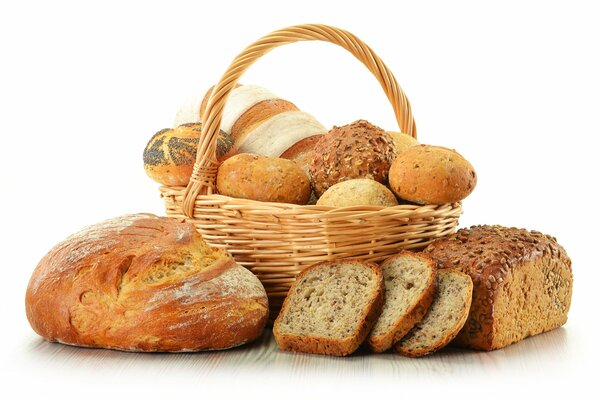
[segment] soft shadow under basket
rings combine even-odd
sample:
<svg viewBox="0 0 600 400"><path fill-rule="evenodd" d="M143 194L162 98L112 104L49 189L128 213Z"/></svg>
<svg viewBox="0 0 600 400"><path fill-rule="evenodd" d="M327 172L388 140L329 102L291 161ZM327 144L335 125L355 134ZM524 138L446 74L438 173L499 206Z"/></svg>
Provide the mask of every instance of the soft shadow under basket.
<svg viewBox="0 0 600 400"><path fill-rule="evenodd" d="M351 53L369 69L379 82L391 104L401 131L416 137L416 130L409 103L390 70L368 46L352 34L334 27L319 25L302 25L287 28L270 33L248 47L236 57L215 87L202 119L202 129L193 174L187 187L161 186L160 190L166 204L166 211L169 216L184 217L194 224L206 242L212 246L225 249L241 264L253 272L265 286L269 298L272 320L276 317L290 286L298 273L308 266L321 261L348 258L377 262L401 250L422 248L435 239L454 232L462 209L460 203L437 205L400 205L392 207L363 206L338 208L312 205L298 205L279 203L269 203L229 197L215 194L216 173L219 166L215 153L215 143L220 127L224 106L230 93L243 73L257 60L275 47L299 41L318 40L339 45Z"/></svg>

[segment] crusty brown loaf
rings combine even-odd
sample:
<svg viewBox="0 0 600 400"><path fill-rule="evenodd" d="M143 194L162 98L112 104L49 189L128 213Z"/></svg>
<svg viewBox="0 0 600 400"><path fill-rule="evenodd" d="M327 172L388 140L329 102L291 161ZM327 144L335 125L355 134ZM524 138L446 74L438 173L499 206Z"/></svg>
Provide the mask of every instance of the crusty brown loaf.
<svg viewBox="0 0 600 400"><path fill-rule="evenodd" d="M469 317L463 329L455 341L457 345L484 350L491 350L504 347L530 336L557 328L566 322L571 300L573 279L570 260L565 251L554 238L535 231L497 226L475 226L468 229L461 229L457 233L438 240L426 248L425 252L437 262L439 268L455 268L470 275L474 283L473 300Z"/></svg>
<svg viewBox="0 0 600 400"><path fill-rule="evenodd" d="M348 259L350 260L327 261L316 264L302 271L290 289L282 307L281 311L274 324L273 332L278 345L282 350L342 356L353 353L365 339L381 312L384 300L383 276L379 265Z"/></svg>
<svg viewBox="0 0 600 400"><path fill-rule="evenodd" d="M145 171L152 179L164 185L177 186L184 186L188 184L195 163L201 128L201 123L187 123L176 127L159 131L152 137L146 146L143 156ZM229 135L221 131L216 144L217 161L223 161L232 156L236 153L236 148Z"/></svg>
<svg viewBox="0 0 600 400"><path fill-rule="evenodd" d="M216 182L218 192L223 195L232 197L269 202L277 202L297 204L306 204L310 197L310 184L307 176L293 161L279 158L260 156L252 154L241 153L227 160L219 167Z"/></svg>
<svg viewBox="0 0 600 400"><path fill-rule="evenodd" d="M363 120L358 120L351 124L331 129L327 134L323 136L315 146L315 155L310 167L310 171L314 192L320 197L328 188L341 181L358 178L368 178L386 184L391 163L395 156L394 144L390 136L383 130Z"/></svg>
<svg viewBox="0 0 600 400"><path fill-rule="evenodd" d="M469 195L474 189L477 179L475 171L470 163L454 150L438 146L424 145L418 145L399 153L389 171L389 178L390 188L401 198L419 204L442 204L460 201Z"/></svg>
<svg viewBox="0 0 600 400"><path fill-rule="evenodd" d="M134 214L113 219L89 227L71 236L53 248L39 263L30 280L26 296L26 313L32 328L45 339L78 346L98 347L132 351L160 351L173 352L228 348L256 339L262 332L268 318L268 303L265 291L258 279L250 272L237 264L223 251L209 248L191 224L171 218L159 217L148 214Z"/></svg>

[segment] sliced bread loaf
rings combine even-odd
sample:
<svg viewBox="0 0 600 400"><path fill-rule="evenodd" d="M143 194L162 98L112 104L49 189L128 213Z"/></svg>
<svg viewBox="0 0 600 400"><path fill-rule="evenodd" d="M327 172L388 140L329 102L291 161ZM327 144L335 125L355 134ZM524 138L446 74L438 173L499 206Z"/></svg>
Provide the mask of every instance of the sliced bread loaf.
<svg viewBox="0 0 600 400"><path fill-rule="evenodd" d="M403 338L394 346L398 353L405 356L416 357L427 355L438 350L446 345L455 338L464 325L469 313L471 303L473 284L471 278L465 274L454 270L440 269L438 273L438 286L437 293L428 311L421 321Z"/></svg>
<svg viewBox="0 0 600 400"><path fill-rule="evenodd" d="M367 343L374 352L382 352L387 350L409 332L425 315L433 300L436 291L437 281L437 271L433 262L429 257L419 254L406 251L385 260L381 265L385 286L385 302L380 316L367 339Z"/></svg>
<svg viewBox="0 0 600 400"><path fill-rule="evenodd" d="M379 266L355 260L340 260L320 263L310 267L301 272L289 291L279 315L274 324L273 332L278 345L282 350L343 356L353 353L364 340L381 312L384 300L384 291L383 276Z"/></svg>

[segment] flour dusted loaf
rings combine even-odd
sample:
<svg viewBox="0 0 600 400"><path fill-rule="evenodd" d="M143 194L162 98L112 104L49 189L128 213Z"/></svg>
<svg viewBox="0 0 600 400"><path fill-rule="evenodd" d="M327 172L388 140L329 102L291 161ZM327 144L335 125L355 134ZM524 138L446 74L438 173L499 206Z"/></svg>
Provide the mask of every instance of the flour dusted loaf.
<svg viewBox="0 0 600 400"><path fill-rule="evenodd" d="M436 261L439 268L456 269L470 275L474 281L473 302L467 323L454 342L458 345L483 350L491 350L504 347L530 336L557 328L566 322L571 301L573 277L570 260L565 251L553 237L535 231L497 226L483 226L460 229L457 233L435 241L424 252Z"/></svg>
<svg viewBox="0 0 600 400"><path fill-rule="evenodd" d="M223 251L209 248L191 224L171 218L159 217L148 214L134 214L113 219L89 227L71 236L56 246L40 261L30 280L26 295L26 313L32 328L45 339L78 346L109 348L128 351L147 351L176 352L231 348L255 339L261 334L268 318L268 303L266 293L260 281L250 272L239 265Z"/></svg>
<svg viewBox="0 0 600 400"><path fill-rule="evenodd" d="M390 166L396 154L393 141L388 133L364 120L358 120L351 124L333 128L316 143L314 151L314 157L310 166L310 173L315 193L320 196L330 187L339 182L351 179L366 178L374 180L383 184L387 184Z"/></svg>
<svg viewBox="0 0 600 400"><path fill-rule="evenodd" d="M187 185L191 176L196 157L201 129L201 123L187 123L171 129L164 129L156 133L147 144L143 154L144 168L147 174L155 181L165 185L174 186L183 186ZM216 143L216 153L218 161L223 161L235 154L237 150L230 136L221 131Z"/></svg>
<svg viewBox="0 0 600 400"><path fill-rule="evenodd" d="M288 149L305 138L328 131L317 119L310 114L302 111L290 101L281 98L269 90L256 85L238 85L230 93L224 107L221 125L221 129L231 136L240 153L250 153L274 157L279 157ZM201 102L197 99L186 104L177 114L176 123L191 122L198 121L205 110L213 90L212 86L206 93Z"/></svg>
<svg viewBox="0 0 600 400"><path fill-rule="evenodd" d="M268 202L276 202L296 204L307 204L311 194L310 183L308 177L292 160L241 153L227 160L219 167L216 182L218 192L223 195L233 197Z"/></svg>
<svg viewBox="0 0 600 400"><path fill-rule="evenodd" d="M341 261L323 262L310 267L301 272L290 289L279 315L274 324L273 332L278 345L282 350L342 356L353 353L363 341L380 314L384 299L384 290L382 274L379 266L355 260L339 260Z"/></svg>
<svg viewBox="0 0 600 400"><path fill-rule="evenodd" d="M352 179L340 182L330 187L318 200L316 204L319 205L337 207L362 206L373 206L388 207L398 205L396 198L392 192L384 185L371 179L362 178L360 179Z"/></svg>

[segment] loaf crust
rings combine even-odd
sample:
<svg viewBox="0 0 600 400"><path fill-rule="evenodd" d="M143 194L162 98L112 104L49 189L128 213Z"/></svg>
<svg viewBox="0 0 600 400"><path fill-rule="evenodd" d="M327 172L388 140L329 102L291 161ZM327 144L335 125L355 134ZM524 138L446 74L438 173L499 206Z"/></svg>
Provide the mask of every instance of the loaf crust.
<svg viewBox="0 0 600 400"><path fill-rule="evenodd" d="M454 343L460 346L483 350L492 350L504 347L530 336L557 328L566 322L571 301L573 277L570 260L563 247L558 244L555 238L536 231L529 231L522 229L483 225L460 230L454 234L435 241L425 249L425 253L432 257L440 268L454 268L470 275L474 283L473 302L468 320Z"/></svg>
<svg viewBox="0 0 600 400"><path fill-rule="evenodd" d="M224 251L209 248L191 224L171 218L159 217L148 214L135 214L120 217L89 227L59 243L42 259L33 273L26 293L26 310L28 319L33 329L46 340L79 346L108 348L129 351L149 351L174 352L229 348L256 339L262 332L268 318L268 303L266 293L259 280L249 271L238 265Z"/></svg>
<svg viewBox="0 0 600 400"><path fill-rule="evenodd" d="M317 201L317 205L337 207L364 206L368 206L389 207L398 205L398 201L392 192L385 186L380 183L370 179L364 178L352 179L339 182L327 189Z"/></svg>
<svg viewBox="0 0 600 400"><path fill-rule="evenodd" d="M470 163L456 151L444 147L427 145L417 145L400 152L392 164L389 173L390 188L401 198L419 204L441 204L457 202L468 196L476 186L477 178L475 171Z"/></svg>
<svg viewBox="0 0 600 400"><path fill-rule="evenodd" d="M219 167L216 182L218 192L223 195L232 197L269 202L278 202L296 204L306 204L310 197L310 184L307 176L293 161L279 158L260 156L252 154L242 153L227 160Z"/></svg>
<svg viewBox="0 0 600 400"><path fill-rule="evenodd" d="M366 263L356 260L349 259L347 260L329 261L321 262L307 268L300 273L291 287L288 293L294 293L301 277L314 269L331 267L344 262L360 263L371 269L374 273L378 282L375 290L368 302L368 305L361 317L358 330L348 337L342 340L333 338L304 336L292 334L284 334L279 331L278 327L284 315L287 305L290 300L290 295L287 296L282 306L282 310L275 321L273 331L275 339L278 345L282 350L298 352L344 356L353 353L365 339L381 313L384 301L385 289L381 269L378 265L371 263Z"/></svg>
<svg viewBox="0 0 600 400"><path fill-rule="evenodd" d="M437 287L437 272L432 259L425 255L404 250L397 255L388 258L380 265L383 271L387 263L392 263L398 258L409 256L421 259L425 263L431 267L430 284L414 302L410 308L398 319L394 325L383 334L379 335L370 334L367 339L367 343L374 352L383 352L391 348L393 344L397 342L405 336L423 317L427 312L435 296Z"/></svg>
<svg viewBox="0 0 600 400"><path fill-rule="evenodd" d="M315 146L315 155L310 167L311 179L315 193L320 196L330 187L339 182L350 179L363 178L369 178L386 185L388 179L388 173L391 163L395 156L394 144L390 136L382 129L375 126L364 120L358 120L351 124L339 127L335 127L322 137Z"/></svg>

